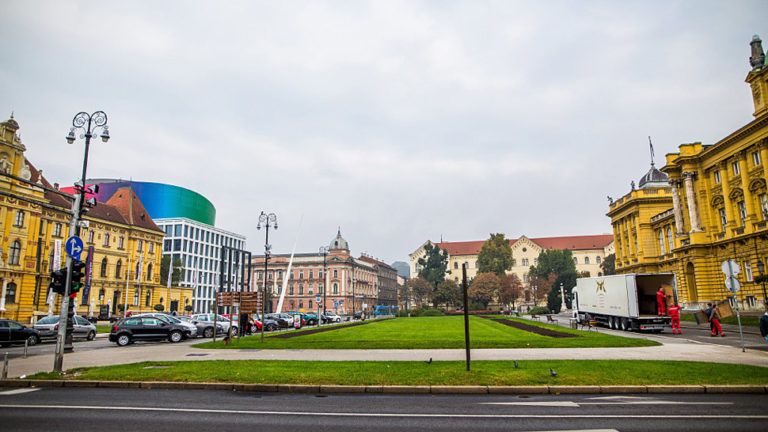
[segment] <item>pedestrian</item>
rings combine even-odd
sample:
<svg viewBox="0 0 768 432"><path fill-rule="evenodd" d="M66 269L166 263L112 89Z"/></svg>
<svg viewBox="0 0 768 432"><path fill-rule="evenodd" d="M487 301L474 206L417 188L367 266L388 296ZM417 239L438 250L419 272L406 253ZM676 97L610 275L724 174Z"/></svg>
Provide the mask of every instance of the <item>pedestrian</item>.
<svg viewBox="0 0 768 432"><path fill-rule="evenodd" d="M759 323L760 331L762 336L768 343L768 311L766 311L763 316L761 316Z"/></svg>
<svg viewBox="0 0 768 432"><path fill-rule="evenodd" d="M672 334L682 334L680 326L680 312L682 307L677 304L672 305L674 306L669 307L668 311L671 318Z"/></svg>
<svg viewBox="0 0 768 432"><path fill-rule="evenodd" d="M710 316L711 336L713 337L719 334L722 338L725 336L720 322L721 316L719 308L715 302L711 308Z"/></svg>
<svg viewBox="0 0 768 432"><path fill-rule="evenodd" d="M661 286L656 294L657 310L658 316L662 316L666 315L666 294Z"/></svg>

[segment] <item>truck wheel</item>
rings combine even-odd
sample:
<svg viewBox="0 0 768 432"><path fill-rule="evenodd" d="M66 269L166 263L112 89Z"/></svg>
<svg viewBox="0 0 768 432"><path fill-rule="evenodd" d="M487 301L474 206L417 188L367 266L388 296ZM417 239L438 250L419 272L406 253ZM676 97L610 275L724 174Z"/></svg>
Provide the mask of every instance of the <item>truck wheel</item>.
<svg viewBox="0 0 768 432"><path fill-rule="evenodd" d="M630 331L630 329L631 329L629 320L625 318L622 318L621 324L622 326L622 330L626 331Z"/></svg>
<svg viewBox="0 0 768 432"><path fill-rule="evenodd" d="M617 323L617 319L614 317L609 317L609 325L611 329L616 330L618 326Z"/></svg>

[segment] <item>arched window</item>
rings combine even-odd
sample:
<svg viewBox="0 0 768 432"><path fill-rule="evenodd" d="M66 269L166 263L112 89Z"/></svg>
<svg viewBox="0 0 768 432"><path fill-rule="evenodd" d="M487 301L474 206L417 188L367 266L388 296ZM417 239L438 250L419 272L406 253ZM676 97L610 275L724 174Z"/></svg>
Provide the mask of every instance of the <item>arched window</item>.
<svg viewBox="0 0 768 432"><path fill-rule="evenodd" d="M108 261L106 257L104 257L101 262L100 275L102 277L106 278L107 276L107 271Z"/></svg>
<svg viewBox="0 0 768 432"><path fill-rule="evenodd" d="M150 306L151 302L151 290L149 289L147 289L145 299L145 306Z"/></svg>
<svg viewBox="0 0 768 432"><path fill-rule="evenodd" d="M602 257L598 256L596 258L596 264L601 264L601 258Z"/></svg>
<svg viewBox="0 0 768 432"><path fill-rule="evenodd" d="M105 291L102 287L99 291L98 296L100 302L103 302L105 294Z"/></svg>
<svg viewBox="0 0 768 432"><path fill-rule="evenodd" d="M24 223L25 213L23 210L18 210L15 217L14 226L17 227L23 227Z"/></svg>
<svg viewBox="0 0 768 432"><path fill-rule="evenodd" d="M119 259L116 265L115 274L115 278L119 279L121 278L122 268L122 261L123 260Z"/></svg>
<svg viewBox="0 0 768 432"><path fill-rule="evenodd" d="M665 248L663 231L660 230L658 233L659 247L660 255L664 255L666 253Z"/></svg>
<svg viewBox="0 0 768 432"><path fill-rule="evenodd" d="M573 260L574 264L578 264L578 261L576 257L573 257Z"/></svg>
<svg viewBox="0 0 768 432"><path fill-rule="evenodd" d="M140 271L141 269L140 264L142 263L138 262L137 261L135 271L136 279L139 280L140 280Z"/></svg>
<svg viewBox="0 0 768 432"><path fill-rule="evenodd" d="M590 264L590 260L588 256L586 258L585 256L584 262L586 265Z"/></svg>
<svg viewBox="0 0 768 432"><path fill-rule="evenodd" d="M333 294L338 294L338 283L333 283Z"/></svg>
<svg viewBox="0 0 768 432"><path fill-rule="evenodd" d="M670 226L667 229L667 239L670 252L671 252L674 247L674 238L673 231Z"/></svg>
<svg viewBox="0 0 768 432"><path fill-rule="evenodd" d="M153 268L152 263L149 263L147 267L147 275L146 279L147 281L151 281L152 279L152 274Z"/></svg>
<svg viewBox="0 0 768 432"><path fill-rule="evenodd" d="M8 304L14 304L16 299L16 293L17 285L13 282L11 282L7 284L6 288L5 303Z"/></svg>
<svg viewBox="0 0 768 432"><path fill-rule="evenodd" d="M133 306L138 306L139 304L139 292L137 288L135 291L134 289Z"/></svg>
<svg viewBox="0 0 768 432"><path fill-rule="evenodd" d="M19 265L21 248L21 243L16 239L11 245L9 251L9 259L8 261L10 265Z"/></svg>

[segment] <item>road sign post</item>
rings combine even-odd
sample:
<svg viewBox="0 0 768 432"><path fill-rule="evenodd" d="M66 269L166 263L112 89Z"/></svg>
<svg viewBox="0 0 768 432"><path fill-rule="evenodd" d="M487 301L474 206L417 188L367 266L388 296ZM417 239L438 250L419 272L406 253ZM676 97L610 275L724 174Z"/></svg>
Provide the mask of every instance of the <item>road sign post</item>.
<svg viewBox="0 0 768 432"><path fill-rule="evenodd" d="M735 308L739 330L742 352L745 352L745 346L742 326L740 318L740 310L736 294L740 289L740 284L736 276L740 271L740 267L736 261L732 260L726 260L721 264L721 268L726 277L725 284L728 289L733 293L733 301Z"/></svg>

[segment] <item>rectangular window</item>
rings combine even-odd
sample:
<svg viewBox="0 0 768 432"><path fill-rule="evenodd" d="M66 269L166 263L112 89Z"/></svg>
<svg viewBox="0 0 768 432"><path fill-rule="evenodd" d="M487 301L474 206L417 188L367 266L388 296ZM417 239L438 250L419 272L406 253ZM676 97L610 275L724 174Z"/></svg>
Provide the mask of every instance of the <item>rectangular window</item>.
<svg viewBox="0 0 768 432"><path fill-rule="evenodd" d="M746 223L747 213L744 201L739 201L737 204L740 217L742 223L742 227Z"/></svg>
<svg viewBox="0 0 768 432"><path fill-rule="evenodd" d="M740 165L738 161L736 161L732 163L732 168L734 175L739 175L740 173Z"/></svg>
<svg viewBox="0 0 768 432"><path fill-rule="evenodd" d="M659 231L658 234L659 245L660 255L664 255L666 253L665 249L664 236L662 231Z"/></svg>
<svg viewBox="0 0 768 432"><path fill-rule="evenodd" d="M173 251L181 251L181 241L180 239L177 239L173 240Z"/></svg>
<svg viewBox="0 0 768 432"><path fill-rule="evenodd" d="M753 163L756 167L757 166L761 165L761 157L759 151L756 151L752 153L752 157Z"/></svg>
<svg viewBox="0 0 768 432"><path fill-rule="evenodd" d="M763 220L768 220L768 195L766 194L760 194L759 199L760 205L763 217Z"/></svg>
<svg viewBox="0 0 768 432"><path fill-rule="evenodd" d="M143 246L143 240L139 239L137 242L137 250L138 252L142 252Z"/></svg>
<svg viewBox="0 0 768 432"><path fill-rule="evenodd" d="M108 247L110 244L110 235L109 233L105 233L104 236L103 246Z"/></svg>
<svg viewBox="0 0 768 432"><path fill-rule="evenodd" d="M165 235L169 237L172 236L173 232L173 226L171 225L165 225L164 227Z"/></svg>
<svg viewBox="0 0 768 432"><path fill-rule="evenodd" d="M314 278L313 274L313 270L309 270L309 279L313 279Z"/></svg>
<svg viewBox="0 0 768 432"><path fill-rule="evenodd" d="M719 170L715 170L713 174L714 174L714 179L717 184L721 183L721 179L720 172Z"/></svg>
<svg viewBox="0 0 768 432"><path fill-rule="evenodd" d="M753 281L753 275L750 263L748 262L744 262L744 269L745 273L746 281L751 282Z"/></svg>
<svg viewBox="0 0 768 432"><path fill-rule="evenodd" d="M118 243L117 245L118 249L123 249L124 245L124 236L123 238L122 236L118 238Z"/></svg>
<svg viewBox="0 0 768 432"><path fill-rule="evenodd" d="M93 230L89 230L87 238L88 239L88 243L91 243L91 245L94 241L94 236L95 232Z"/></svg>
<svg viewBox="0 0 768 432"><path fill-rule="evenodd" d="M303 284L299 284L298 289L298 293L299 295L303 295L304 293L304 289Z"/></svg>
<svg viewBox="0 0 768 432"><path fill-rule="evenodd" d="M294 288L293 284L289 284L288 289L288 293L289 295L293 295L294 293Z"/></svg>
<svg viewBox="0 0 768 432"><path fill-rule="evenodd" d="M174 225L174 237L181 237L181 225L180 225L176 224L178 225Z"/></svg>
<svg viewBox="0 0 768 432"><path fill-rule="evenodd" d="M724 232L726 230L727 220L726 212L724 208L719 208L718 211L720 218L722 231Z"/></svg>
<svg viewBox="0 0 768 432"><path fill-rule="evenodd" d="M154 253L154 243L150 243L149 246L149 252L150 254Z"/></svg>
<svg viewBox="0 0 768 432"><path fill-rule="evenodd" d="M53 236L57 237L61 237L62 224L60 223L56 223L54 226L54 231Z"/></svg>
<svg viewBox="0 0 768 432"><path fill-rule="evenodd" d="M333 276L334 278L338 278L338 271L334 269L333 272Z"/></svg>
<svg viewBox="0 0 768 432"><path fill-rule="evenodd" d="M16 217L14 222L14 226L17 227L23 227L25 214L23 210L18 210L16 214Z"/></svg>
<svg viewBox="0 0 768 432"><path fill-rule="evenodd" d="M304 274L303 270L300 270L299 273L299 278L300 280L304 278Z"/></svg>

